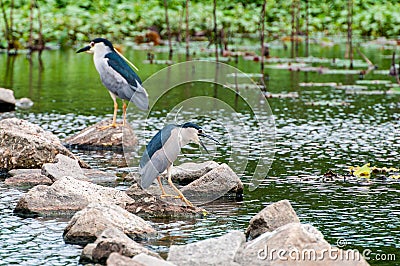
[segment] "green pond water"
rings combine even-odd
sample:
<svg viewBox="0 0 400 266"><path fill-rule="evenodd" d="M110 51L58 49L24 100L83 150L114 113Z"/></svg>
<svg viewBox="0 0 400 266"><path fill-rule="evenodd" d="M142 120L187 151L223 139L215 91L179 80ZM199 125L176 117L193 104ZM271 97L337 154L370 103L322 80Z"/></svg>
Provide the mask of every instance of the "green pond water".
<svg viewBox="0 0 400 266"><path fill-rule="evenodd" d="M373 265L398 265L400 260L400 205L399 201L400 183L395 180L381 180L370 183L325 182L317 178L330 170L345 175L349 166L362 165L368 162L377 167L399 167L400 145L400 94L364 93L389 91L385 84L367 85L363 92L326 86L316 87L298 86L302 82L334 82L353 86L360 78L358 74L321 74L314 72L302 72L273 68L265 68L269 77L267 88L273 97L267 99L272 112L275 126L271 125L269 138L275 144L268 146L267 151L258 151L259 137L256 127L258 122L244 99L236 100L233 92L203 81L183 84L162 95L156 102L146 122L138 109L130 105L129 118L138 135L142 146L163 125L172 110L191 97L202 96L219 99L227 105L226 111L219 105L212 105L213 100L204 101L204 114L195 108L184 108L178 118L189 118L200 124L223 143L218 147L207 141L211 156L192 145L185 149L178 162L214 160L228 163L235 169L245 161L249 162L240 176L246 186L242 202L229 199L220 200L204 205L213 215L202 219L150 220L160 233L160 237L141 243L165 257L171 244L183 244L222 235L231 230L245 230L250 219L266 205L284 199L289 199L302 223L310 223L320 230L328 242L334 245L340 239L345 239L347 248L372 251L369 263ZM89 54L75 54L74 50L44 51L41 64L34 56L31 62L23 54L12 58L0 53L0 87L13 88L16 98L29 97L35 103L31 109L0 114L0 118L18 117L40 125L63 139L92 124L112 116L113 107L111 98L101 83ZM0 180L0 265L18 264L69 265L78 263L81 247L63 244L62 233L69 219L62 218L23 218L13 215L12 211L25 189L8 188ZM73 149L74 153L80 156L93 167L122 175L122 171L126 166L123 153L112 151L84 151ZM126 47L124 54L140 68L139 75L143 81L167 65L145 64L148 51ZM364 52L372 62L388 73L391 51L372 47L362 47ZM257 189L250 191L248 185L260 156L267 156L272 164L270 169L264 169L265 177ZM314 46L312 52L313 57L342 58L345 46L324 47ZM239 57L238 63L233 59L226 63L246 73L259 73L259 63ZM271 115L263 107L265 100L255 88L254 95L259 98L254 109L266 117ZM382 71L368 74L364 79L373 80L381 79L395 81ZM287 58L291 53L278 47L271 47L271 56ZM165 84L160 83L159 88L153 87L148 90L151 97L159 96L165 89ZM396 261L377 261L376 254L396 254ZM154 51L157 60L167 59L167 53ZM310 65L336 68L328 62L318 62ZM128 164L135 167L139 160L140 151ZM115 183L117 189L126 189L130 183ZM184 61L184 54L175 54L174 62ZM194 57L214 56L206 52L197 52ZM230 158L236 151L236 160ZM229 134L235 137L231 143Z"/></svg>

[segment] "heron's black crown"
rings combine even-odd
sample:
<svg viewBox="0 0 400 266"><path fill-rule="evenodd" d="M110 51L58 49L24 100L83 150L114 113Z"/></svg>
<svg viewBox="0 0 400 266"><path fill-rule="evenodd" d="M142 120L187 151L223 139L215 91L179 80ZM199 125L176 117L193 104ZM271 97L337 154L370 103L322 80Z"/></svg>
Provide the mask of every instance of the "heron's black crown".
<svg viewBox="0 0 400 266"><path fill-rule="evenodd" d="M92 40L92 42L96 43L100 43L103 42L105 45L109 47L113 50L114 50L114 48L111 42L108 40L104 38L96 38Z"/></svg>
<svg viewBox="0 0 400 266"><path fill-rule="evenodd" d="M194 128L198 130L199 130L203 129L198 125L191 122L186 122L188 123L184 123L184 124L180 126L183 128L190 128L188 127Z"/></svg>

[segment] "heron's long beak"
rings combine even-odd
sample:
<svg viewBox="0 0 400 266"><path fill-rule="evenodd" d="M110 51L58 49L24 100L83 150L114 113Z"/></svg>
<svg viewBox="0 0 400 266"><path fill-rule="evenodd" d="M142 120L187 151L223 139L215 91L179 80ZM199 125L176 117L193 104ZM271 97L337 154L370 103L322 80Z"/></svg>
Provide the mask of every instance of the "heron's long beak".
<svg viewBox="0 0 400 266"><path fill-rule="evenodd" d="M86 46L78 50L76 53L87 52L91 49L91 46L87 45L89 46Z"/></svg>
<svg viewBox="0 0 400 266"><path fill-rule="evenodd" d="M220 142L211 136L204 133L200 133L202 134L198 134L198 136L203 137L209 138L210 139L219 144L220 144ZM201 145L206 151L208 154L209 152L204 144L200 138L199 137L199 141Z"/></svg>

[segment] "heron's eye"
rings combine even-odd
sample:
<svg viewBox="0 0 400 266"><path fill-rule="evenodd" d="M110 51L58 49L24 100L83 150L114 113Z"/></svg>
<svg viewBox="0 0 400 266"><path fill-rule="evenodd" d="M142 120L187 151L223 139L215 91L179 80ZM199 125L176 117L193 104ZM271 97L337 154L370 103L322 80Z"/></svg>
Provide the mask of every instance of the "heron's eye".
<svg viewBox="0 0 400 266"><path fill-rule="evenodd" d="M90 42L90 46L93 47L94 46L94 42Z"/></svg>
<svg viewBox="0 0 400 266"><path fill-rule="evenodd" d="M202 128L201 130L200 128L198 131L198 134L202 134L203 132Z"/></svg>

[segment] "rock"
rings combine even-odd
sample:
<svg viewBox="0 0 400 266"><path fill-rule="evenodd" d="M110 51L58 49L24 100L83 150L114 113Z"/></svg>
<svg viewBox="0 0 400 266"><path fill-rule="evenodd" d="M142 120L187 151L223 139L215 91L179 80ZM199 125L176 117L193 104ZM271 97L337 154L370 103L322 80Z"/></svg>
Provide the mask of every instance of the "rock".
<svg viewBox="0 0 400 266"><path fill-rule="evenodd" d="M0 88L0 112L6 112L15 110L15 105L16 101L14 96L14 92L11 90L3 88Z"/></svg>
<svg viewBox="0 0 400 266"><path fill-rule="evenodd" d="M56 181L50 186L44 186L40 185L32 188L20 198L14 211L16 213L22 215L36 216L39 215L43 216L62 215L72 215L76 212L83 209L90 203L97 203L99 202L115 204L124 207L128 204L133 202L133 199L128 196L125 192L114 189L115 188L104 187L85 181L78 180L71 177L62 177Z"/></svg>
<svg viewBox="0 0 400 266"><path fill-rule="evenodd" d="M26 109L24 110L31 108L34 104L32 100L28 98L23 98L16 100L16 101L15 105L20 109Z"/></svg>
<svg viewBox="0 0 400 266"><path fill-rule="evenodd" d="M42 129L42 128L27 121L15 118L6 119L0 120L0 154L2 155L0 158L0 169L4 169L9 170L19 168L41 168L44 163L53 163L57 154L62 154L72 158L77 159L69 150L64 147L56 136L49 132ZM81 166L84 167L88 167L88 165L78 159Z"/></svg>
<svg viewBox="0 0 400 266"><path fill-rule="evenodd" d="M343 251L331 246L324 239L323 235L315 228L311 224L290 223L280 227L272 232L267 232L242 246L235 255L235 261L241 265L306 265L304 266L313 265L368 265L361 256L360 261L344 260L337 259L333 260L329 255L329 250L336 250L337 254L341 254ZM308 257L310 252L313 257ZM301 257L302 251L305 256ZM298 253L300 257L296 259Z"/></svg>
<svg viewBox="0 0 400 266"><path fill-rule="evenodd" d="M41 169L13 169L8 172L8 174L11 176L24 175L28 175L41 174Z"/></svg>
<svg viewBox="0 0 400 266"><path fill-rule="evenodd" d="M140 263L140 265L149 266L155 266L153 265L162 266L172 266L176 265L172 263L155 257L154 256L150 256L146 254L139 254L135 256L134 256L132 260L135 262Z"/></svg>
<svg viewBox="0 0 400 266"><path fill-rule="evenodd" d="M120 126L115 128L111 127L104 130L100 130L101 127L111 124L112 121L108 120L104 120L89 127L83 130L72 136L66 138L64 141L67 146L77 147L78 148L88 150L121 150L124 148L132 148L136 146L138 142L137 138L132 128L129 124L125 126Z"/></svg>
<svg viewBox="0 0 400 266"><path fill-rule="evenodd" d="M190 207L185 205L181 200L168 198L162 199L154 195L149 194L148 192L144 190L136 183L135 183L125 192L135 200L127 204L125 209L132 213L142 216L150 217L155 218L168 218L187 217L191 218L196 217L201 217L207 214L207 211L201 208L197 207Z"/></svg>
<svg viewBox="0 0 400 266"><path fill-rule="evenodd" d="M66 243L71 244L77 244L84 245L95 241L99 234L105 230L106 228L111 226L120 230L129 236L134 239L146 239L156 235L157 233L155 229L143 219L114 204L92 203L82 210L77 212L72 218L65 229L63 236Z"/></svg>
<svg viewBox="0 0 400 266"><path fill-rule="evenodd" d="M172 179L173 181L182 185L186 185L193 181L198 179L210 171L219 166L220 165L216 162L212 161L206 161L208 162L198 163L184 163L178 166L174 166L171 171L172 175ZM167 176L165 172L162 176L163 176L166 180Z"/></svg>
<svg viewBox="0 0 400 266"><path fill-rule="evenodd" d="M5 183L9 182L8 186L33 186L41 184L46 185L50 185L54 182L49 178L41 174L42 169L13 169L6 174L11 177L6 179ZM82 180L90 181L96 184L102 184L107 183L105 184L113 183L117 180L117 176L115 174L94 169L81 168L85 177L82 177ZM11 178L15 176L18 178Z"/></svg>
<svg viewBox="0 0 400 266"><path fill-rule="evenodd" d="M69 176L73 177L77 179L88 181L89 180L84 174L83 170L79 165L78 161L64 155L58 154L55 158L55 163L47 163L43 164L42 169L42 175L49 177L53 182L65 176Z"/></svg>
<svg viewBox="0 0 400 266"><path fill-rule="evenodd" d="M184 245L172 245L169 251L167 261L174 263L181 266L186 265L192 266L199 265L227 265L225 266L235 265L234 260L236 252L245 242L245 235L239 231L233 231L220 237L212 238Z"/></svg>
<svg viewBox="0 0 400 266"><path fill-rule="evenodd" d="M251 219L248 227L245 233L249 240L253 239L266 232L271 232L279 227L289 223L301 223L290 203L288 200L282 200L275 203L271 204L266 207Z"/></svg>
<svg viewBox="0 0 400 266"><path fill-rule="evenodd" d="M86 169L84 168L82 169L85 176L92 182L97 184L110 183L115 183L117 179L117 177L115 174L108 172L101 171L96 169Z"/></svg>
<svg viewBox="0 0 400 266"><path fill-rule="evenodd" d="M100 241L105 239L121 237L125 237L125 234L121 231L113 227L108 227L102 232L101 233L93 243L88 244L83 248L80 259L80 262L93 262L92 253L94 249Z"/></svg>
<svg viewBox="0 0 400 266"><path fill-rule="evenodd" d="M79 262L82 264L85 264L93 261L93 259L92 254L94 249L97 245L97 243L88 243L83 249L80 258Z"/></svg>
<svg viewBox="0 0 400 266"><path fill-rule="evenodd" d="M162 258L156 253L149 250L138 243L131 239L122 232L115 228L108 228L106 233L106 235L101 234L94 244L90 244L89 243L90 247L84 249L85 253L82 254L80 261L82 263L84 262L105 263L111 253L116 252L124 256L131 257L141 253L150 255L160 259ZM91 250L91 254L89 253Z"/></svg>
<svg viewBox="0 0 400 266"><path fill-rule="evenodd" d="M134 261L130 258L122 255L116 252L114 252L110 254L106 262L106 265L109 266L145 266L145 265L138 262ZM152 264L155 265L159 265L157 264Z"/></svg>
<svg viewBox="0 0 400 266"><path fill-rule="evenodd" d="M40 169L36 169L39 170L39 173L30 173L28 172L14 175L6 179L4 182L7 186L15 186L28 187L32 187L38 185L50 185L54 182L51 179L45 176L40 173Z"/></svg>
<svg viewBox="0 0 400 266"><path fill-rule="evenodd" d="M239 197L243 194L243 185L240 179L227 164L223 164L210 171L200 178L181 188L181 192L186 196L188 200L195 202L202 202L200 203L210 202L219 198L223 196L229 192L234 193Z"/></svg>

